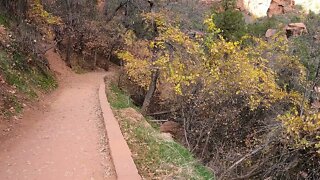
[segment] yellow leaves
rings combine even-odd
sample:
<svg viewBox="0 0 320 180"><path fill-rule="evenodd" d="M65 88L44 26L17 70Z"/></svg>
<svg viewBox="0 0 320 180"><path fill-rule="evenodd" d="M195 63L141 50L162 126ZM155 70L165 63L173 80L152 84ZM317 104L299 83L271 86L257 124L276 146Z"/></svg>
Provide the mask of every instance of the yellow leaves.
<svg viewBox="0 0 320 180"><path fill-rule="evenodd" d="M315 113L300 115L298 111L295 108L283 115L278 117L278 118L284 125L287 130L287 132L295 141L297 146L300 147L304 148L311 147L315 148L318 153L320 154L320 136L318 135L320 130L320 113Z"/></svg>
<svg viewBox="0 0 320 180"><path fill-rule="evenodd" d="M49 25L57 25L62 23L62 19L49 13L44 9L43 5L42 5L40 0L33 0L32 7L30 11L28 13L30 18L31 18L36 21L41 22L43 22Z"/></svg>
<svg viewBox="0 0 320 180"><path fill-rule="evenodd" d="M261 105L268 107L276 101L285 97L286 96L277 85L275 75L271 68L267 67L268 61L262 57L262 53L258 38L256 44L256 46L242 47L241 42L227 42L222 38L212 43L209 45L210 51L209 57L204 61L204 67L212 79L205 81L212 83L212 85L207 84L207 86L211 86L216 88L216 93L226 96L241 95L247 98L248 103L251 108L254 109ZM218 86L213 84L219 84Z"/></svg>
<svg viewBox="0 0 320 180"><path fill-rule="evenodd" d="M156 42L155 41L151 41L149 47L152 49L156 47Z"/></svg>
<svg viewBox="0 0 320 180"><path fill-rule="evenodd" d="M282 69L279 70L273 66L275 64L281 68L287 68L289 63L292 69L299 69L296 75L303 78L301 64L288 55L287 42L278 37L279 42L274 45L269 44L263 40L255 37L245 36L239 41L233 42L229 42L220 37L206 43L206 49L202 47L195 40L191 39L178 28L173 26L161 13L148 13L144 15L146 21L150 22L156 22L158 29L158 36L153 40L137 40L132 34L128 36L127 51L131 54L125 53L119 54L120 58L125 59L125 67L130 77L136 82L143 87L147 88L150 78L150 72L155 68L160 69L160 84L169 84L172 91L179 95L183 95L188 92L188 87L196 82L203 84L202 91L223 99L231 99L235 97L241 97L247 105L253 110L261 106L268 108L275 102L285 99L296 105L302 99L299 93L292 91L288 93L284 88L278 85L278 79L281 75ZM207 26L213 33L219 31L211 19L206 21ZM282 55L277 58L272 57L278 53ZM268 52L271 52L269 57Z"/></svg>
<svg viewBox="0 0 320 180"><path fill-rule="evenodd" d="M294 105L301 101L302 97L298 92L292 91L288 93L281 87L277 83L279 77L286 80L284 76L280 74L284 69L288 69L288 67L296 73L295 75L299 81L303 81L305 74L305 70L298 60L289 55L286 43L288 42L277 42L283 45L282 52L277 52L273 50L277 48L258 38L246 36L241 40L236 42L227 42L222 38L211 43L209 47L210 54L204 65L210 74L215 74L215 80L206 81L220 85L222 94L226 94L226 88L229 96L240 95L246 97L249 105L252 109L254 109L261 105L268 108L274 103L280 100L285 99L291 101ZM272 56L266 56L267 51L273 52ZM273 63L273 61L279 61L282 60L282 63ZM219 89L215 91L219 93Z"/></svg>
<svg viewBox="0 0 320 180"><path fill-rule="evenodd" d="M133 55L131 53L127 51L121 51L117 53L118 57L128 62L132 62L134 59Z"/></svg>
<svg viewBox="0 0 320 180"><path fill-rule="evenodd" d="M128 30L125 35L124 38L125 43L127 46L131 46L135 44L134 43L138 40L137 39L133 31L132 30Z"/></svg>
<svg viewBox="0 0 320 180"><path fill-rule="evenodd" d="M288 45L285 39L279 36L276 43L268 43L261 39L255 37L245 36L240 41L232 42L228 42L221 37L206 43L206 48L201 47L198 42L191 39L177 28L172 26L169 22L165 21L161 15L157 17L147 14L146 19L154 18L159 28L159 34L154 40L139 40L134 36L133 32L129 32L126 39L126 50L118 53L118 56L125 61L125 69L130 79L147 90L150 81L151 73L154 69L160 69L160 74L159 85L166 85L165 98L168 98L167 94L173 95L184 96L190 95L194 84L201 85L200 96L206 96L220 102L234 100L243 103L243 105L254 110L261 107L268 109L278 102L281 102L298 107L302 101L302 94L293 90L289 90L286 88L292 81L303 82L305 78L305 70L296 57L288 55ZM301 116L295 108L293 111L279 117L287 131L297 141L297 145L305 147L313 145L317 148L320 155L320 136L316 143L304 135L305 134L312 136L320 131L320 113L316 114L308 114ZM214 24L208 24L212 31L216 30ZM287 77L291 72L294 73Z"/></svg>
<svg viewBox="0 0 320 180"><path fill-rule="evenodd" d="M148 87L150 79L151 73L151 71L149 71L150 65L148 59L137 59L131 52L127 51L119 51L121 52L117 52L117 56L121 59L125 61L125 68L126 72L132 81L140 85L141 87L146 88Z"/></svg>
<svg viewBox="0 0 320 180"><path fill-rule="evenodd" d="M118 53L119 58L126 60L125 67L129 76L141 86L147 88L149 79L150 71L155 68L160 69L160 84L165 83L171 85L171 90L177 94L182 95L182 88L189 86L199 78L202 67L201 66L204 59L203 51L198 43L191 39L177 27L173 26L167 18L160 13L147 13L143 15L145 20L151 24L155 22L159 34L152 40L137 40L132 34L132 32L127 33L125 40L127 46L126 51ZM145 80L140 80L142 76ZM134 71L138 71L135 74Z"/></svg>
<svg viewBox="0 0 320 180"><path fill-rule="evenodd" d="M153 41L150 43L150 47L152 48L161 49L165 49L166 48L165 43L166 42L160 39L157 39L157 41Z"/></svg>
<svg viewBox="0 0 320 180"><path fill-rule="evenodd" d="M218 28L216 26L214 23L214 15L212 15L208 17L204 20L204 23L207 27L207 31L211 33L217 34L221 32L222 31Z"/></svg>
<svg viewBox="0 0 320 180"><path fill-rule="evenodd" d="M182 93L181 84L176 84L178 85L175 85L174 89L177 94L182 95Z"/></svg>

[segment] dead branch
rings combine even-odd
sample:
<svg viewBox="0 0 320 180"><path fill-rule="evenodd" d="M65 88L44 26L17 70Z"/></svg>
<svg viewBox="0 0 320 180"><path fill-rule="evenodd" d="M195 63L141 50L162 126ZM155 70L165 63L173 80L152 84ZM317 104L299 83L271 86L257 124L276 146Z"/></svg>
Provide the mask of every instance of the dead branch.
<svg viewBox="0 0 320 180"><path fill-rule="evenodd" d="M168 111L163 111L152 113L146 114L149 116L161 115L166 114L172 113L176 111L177 110L166 110Z"/></svg>
<svg viewBox="0 0 320 180"><path fill-rule="evenodd" d="M268 143L267 144L263 144L265 145L259 147L247 154L237 161L232 165L223 173L219 179L220 180L222 180L226 174L227 173L234 169L236 166L249 157L253 156L254 155L266 147Z"/></svg>
<svg viewBox="0 0 320 180"><path fill-rule="evenodd" d="M167 122L169 120L148 120L151 122Z"/></svg>

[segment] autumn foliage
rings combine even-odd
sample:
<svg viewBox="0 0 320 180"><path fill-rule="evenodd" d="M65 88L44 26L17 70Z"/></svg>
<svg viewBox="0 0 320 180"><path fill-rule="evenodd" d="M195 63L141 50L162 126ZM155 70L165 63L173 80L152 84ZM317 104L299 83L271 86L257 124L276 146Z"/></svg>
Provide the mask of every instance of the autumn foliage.
<svg viewBox="0 0 320 180"><path fill-rule="evenodd" d="M309 164L299 155L300 151L308 152L308 157L319 158L319 130L320 126L318 114L310 114L310 107L304 100L304 87L307 82L305 67L300 63L299 58L290 52L290 44L283 33L278 34L268 41L260 38L245 35L237 41L228 41L219 35L221 31L216 27L211 17L204 22L208 28L205 36L197 37L191 37L185 33L161 12L152 14L148 13L143 15L147 27L151 27L153 20L158 28L156 39L148 39L136 38L134 31L128 31L125 37L126 47L118 52L118 56L125 61L125 72L130 80L147 91L152 71L159 70L161 75L157 82L157 98L159 105L170 105L171 117L184 126L184 136L182 140L186 146L208 165L214 169L216 174L222 178L241 177L256 178L261 177L290 178L294 174L304 172L313 177L319 177L318 172L311 168L317 165L316 160ZM304 165L299 165L287 160L295 157ZM273 166L274 164L289 166L286 171ZM282 158L276 155L280 153L287 154Z"/></svg>

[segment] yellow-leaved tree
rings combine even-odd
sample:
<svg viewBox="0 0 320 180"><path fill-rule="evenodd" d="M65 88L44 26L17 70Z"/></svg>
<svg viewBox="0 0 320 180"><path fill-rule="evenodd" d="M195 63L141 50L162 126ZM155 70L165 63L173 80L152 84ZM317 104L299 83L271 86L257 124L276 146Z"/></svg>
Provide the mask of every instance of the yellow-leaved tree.
<svg viewBox="0 0 320 180"><path fill-rule="evenodd" d="M290 137L287 146L294 147L312 148L319 151L319 135L320 123L318 113L312 113L304 98L304 90L307 83L305 67L300 63L298 58L290 53L289 43L284 34L278 34L267 41L260 38L249 36L243 36L239 41L228 41L218 35L221 31L216 27L211 18L205 22L208 28L207 34L200 38L190 37L178 27L170 19L161 13L147 13L143 16L152 38L137 38L133 31L128 31L125 38L126 46L124 50L118 52L118 56L125 61L124 68L130 80L152 93L157 90L165 104L169 104L177 121L182 123L184 128L185 142L192 151L205 161L210 161L216 152L216 147L220 145L225 153L230 149L241 152L251 150L256 153L264 149L270 156L267 161L263 153L258 159L266 163L260 167L279 160L272 154L277 152L270 147L276 147L274 142L283 143L285 138ZM223 175L229 174L237 166L232 166ZM256 133L264 126L269 127L260 134ZM248 165L249 170L261 170L253 166ZM143 106L143 111L145 114L148 106ZM150 97L147 93L146 100L150 102ZM287 130L287 134L282 131Z"/></svg>
<svg viewBox="0 0 320 180"><path fill-rule="evenodd" d="M131 81L150 92L158 91L163 101L169 108L176 121L181 123L184 128L184 140L190 150L207 163L213 160L216 154L227 154L220 157L221 166L231 165L221 176L232 176L231 171L236 169L245 172L263 172L265 177L272 176L264 168L276 163L286 163L286 161L274 155L280 152L288 154L288 158L292 158L299 149L310 149L311 154L318 151L320 147L319 139L320 124L319 113L308 105L304 92L308 84L306 70L299 60L290 50L288 39L281 32L268 40L251 36L244 36L237 41L228 41L219 35L221 31L213 23L212 17L205 22L209 30L200 38L190 37L177 26L163 12L142 14L152 38L138 38L133 31L128 31L125 38L127 46L117 54L125 62L124 67L126 73ZM249 155L242 158L235 166L230 158L247 151ZM275 177L282 177L282 170L277 170ZM150 102L150 97L147 93L146 99ZM292 165L292 171L299 169ZM249 159L253 154L256 159ZM143 105L144 114L147 109ZM287 149L280 148L287 145ZM254 160L259 166L254 165ZM291 148L296 150L291 152Z"/></svg>
<svg viewBox="0 0 320 180"><path fill-rule="evenodd" d="M156 84L166 84L178 94L182 94L182 86L191 84L195 81L196 77L199 77L201 72L198 66L201 62L203 58L203 52L199 44L184 33L177 27L173 26L162 13L144 13L144 18L149 28L156 28L152 30L156 33L155 37L150 40L138 39L132 31L128 31L125 38L126 42L126 50L118 52L118 56L125 61L125 68L126 72L132 81L151 92L151 96L146 96L142 111L145 113L150 102L150 99L156 89Z"/></svg>

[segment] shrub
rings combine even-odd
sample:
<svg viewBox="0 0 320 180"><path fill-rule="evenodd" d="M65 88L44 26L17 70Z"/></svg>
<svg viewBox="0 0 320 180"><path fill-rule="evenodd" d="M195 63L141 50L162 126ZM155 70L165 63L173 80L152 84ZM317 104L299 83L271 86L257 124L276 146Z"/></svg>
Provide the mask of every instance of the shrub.
<svg viewBox="0 0 320 180"><path fill-rule="evenodd" d="M229 9L221 13L214 13L213 18L213 20L217 27L222 31L221 33L223 37L227 40L238 40L243 36L246 34L246 24L243 16L241 12L231 9Z"/></svg>

